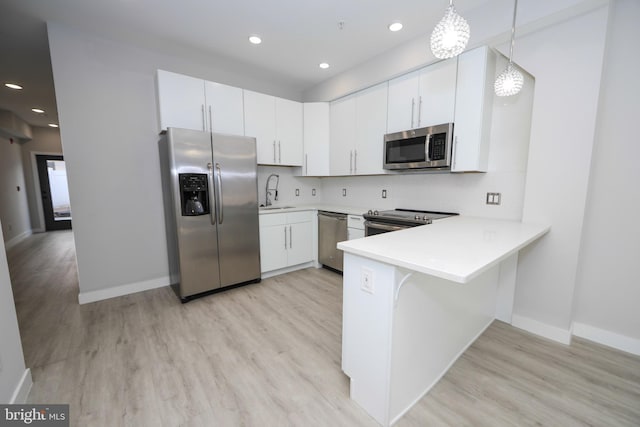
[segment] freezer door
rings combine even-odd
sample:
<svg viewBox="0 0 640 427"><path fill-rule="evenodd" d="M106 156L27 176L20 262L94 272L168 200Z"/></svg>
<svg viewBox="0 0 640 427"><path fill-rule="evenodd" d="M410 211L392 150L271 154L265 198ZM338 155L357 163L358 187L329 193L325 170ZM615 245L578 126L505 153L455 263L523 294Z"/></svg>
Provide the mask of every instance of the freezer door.
<svg viewBox="0 0 640 427"><path fill-rule="evenodd" d="M179 294L182 298L215 289L221 286L219 270L218 253L218 239L215 221L216 210L214 203L215 196L212 181L213 164L211 149L211 134L203 132L183 129L169 128L167 132L172 185L171 189L176 221L178 254L180 270ZM185 198L181 197L180 174L206 174L207 179L206 183L210 209L208 214L192 216L185 216L181 205Z"/></svg>
<svg viewBox="0 0 640 427"><path fill-rule="evenodd" d="M221 285L225 286L260 279L260 252L258 206L257 177L256 140L250 137L225 135L213 133L212 140L214 167L214 184L216 188L217 206L216 214L217 218Z"/></svg>

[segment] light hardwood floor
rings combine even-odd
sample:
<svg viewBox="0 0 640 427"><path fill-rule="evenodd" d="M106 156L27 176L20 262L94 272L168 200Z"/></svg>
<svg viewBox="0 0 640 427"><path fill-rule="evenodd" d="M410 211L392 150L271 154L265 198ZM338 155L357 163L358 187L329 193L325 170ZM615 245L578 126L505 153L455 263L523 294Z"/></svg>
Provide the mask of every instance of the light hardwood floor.
<svg viewBox="0 0 640 427"><path fill-rule="evenodd" d="M348 397L348 379L341 371L341 276L324 270L307 269L182 304L168 287L81 306L77 304L78 291L72 232L37 233L11 249L8 256L26 362L33 372L34 386L29 398L31 403L70 403L73 426L373 426L378 425ZM568 347L539 338L495 321L432 390L395 425L400 426L640 426L640 358L577 339Z"/></svg>

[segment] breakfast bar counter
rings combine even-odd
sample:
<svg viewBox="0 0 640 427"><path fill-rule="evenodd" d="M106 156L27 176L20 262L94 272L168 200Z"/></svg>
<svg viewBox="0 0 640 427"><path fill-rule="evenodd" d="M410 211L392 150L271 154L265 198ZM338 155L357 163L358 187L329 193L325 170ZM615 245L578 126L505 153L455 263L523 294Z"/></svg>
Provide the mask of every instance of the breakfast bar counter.
<svg viewBox="0 0 640 427"><path fill-rule="evenodd" d="M339 243L338 248L344 251L343 320L342 370L350 377L350 396L383 426L392 425L442 377L455 361L496 318L510 324L515 290L518 254L521 249L537 240L550 230L549 226L511 221L456 216L436 221L432 224Z"/></svg>

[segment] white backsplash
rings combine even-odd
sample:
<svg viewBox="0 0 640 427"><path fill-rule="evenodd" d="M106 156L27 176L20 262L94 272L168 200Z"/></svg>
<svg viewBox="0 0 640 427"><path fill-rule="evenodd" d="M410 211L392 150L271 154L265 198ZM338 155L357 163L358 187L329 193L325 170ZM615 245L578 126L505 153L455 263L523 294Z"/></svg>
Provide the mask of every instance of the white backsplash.
<svg viewBox="0 0 640 427"><path fill-rule="evenodd" d="M258 166L258 187L259 205L265 205L266 181L269 175L273 173L279 175L278 194L278 201L272 195L271 200L274 206L297 205L318 203L322 201L322 195L321 180L318 178L298 177L294 175L300 168L272 166ZM275 186L275 179L272 179L271 186ZM299 196L294 195L297 188L299 191ZM312 196L313 189L316 189L316 195Z"/></svg>

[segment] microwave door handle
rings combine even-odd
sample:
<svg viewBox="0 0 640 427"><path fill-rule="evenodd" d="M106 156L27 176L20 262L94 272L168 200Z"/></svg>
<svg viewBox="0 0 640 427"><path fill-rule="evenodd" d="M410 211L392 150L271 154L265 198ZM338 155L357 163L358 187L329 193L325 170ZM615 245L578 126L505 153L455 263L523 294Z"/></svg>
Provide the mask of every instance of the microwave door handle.
<svg viewBox="0 0 640 427"><path fill-rule="evenodd" d="M426 160L430 162L431 160L431 148L432 134L428 134L426 138Z"/></svg>

